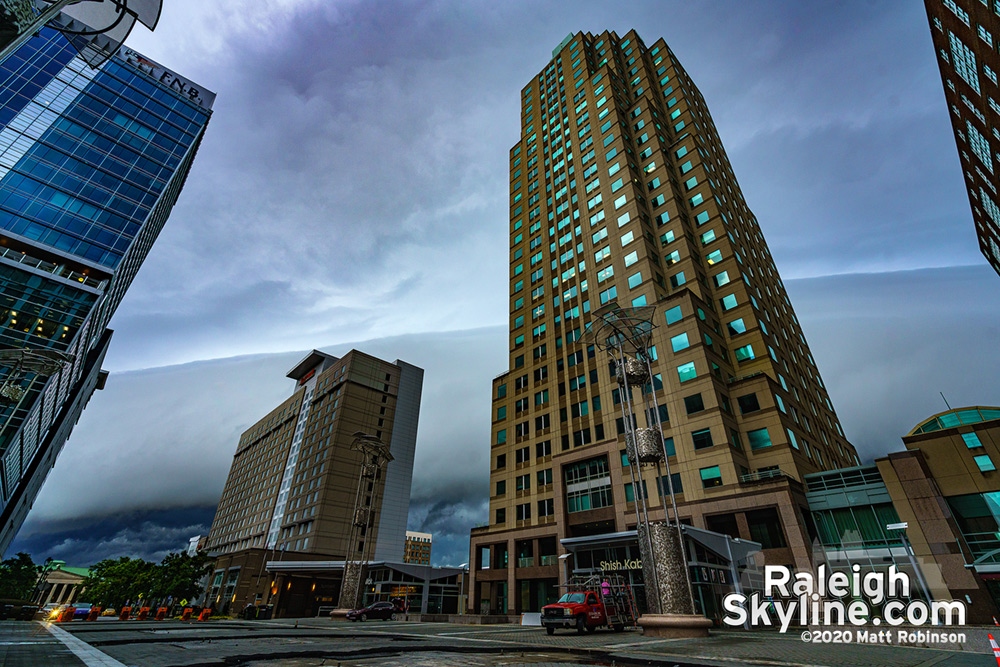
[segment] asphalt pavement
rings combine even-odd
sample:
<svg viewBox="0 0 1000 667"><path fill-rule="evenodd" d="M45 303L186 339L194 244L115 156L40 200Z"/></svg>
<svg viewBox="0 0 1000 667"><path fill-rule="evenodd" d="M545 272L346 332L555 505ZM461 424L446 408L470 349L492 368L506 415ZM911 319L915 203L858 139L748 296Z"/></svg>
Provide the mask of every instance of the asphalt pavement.
<svg viewBox="0 0 1000 667"><path fill-rule="evenodd" d="M270 621L146 622L108 620L60 624L60 628L95 651L81 660L67 653L58 640L52 642L40 623L21 623L14 634L0 624L0 641L10 638L8 649L22 647L13 640L20 636L33 642L22 645L47 661L4 662L0 665L123 665L129 667L356 667L487 667L605 665L651 665L669 667L730 667L740 665L855 667L863 664L890 667L993 667L997 664L990 651L986 628L964 628L969 640L959 646L928 648L850 643L830 644L803 642L797 633L715 631L710 638L679 640L648 638L636 631L579 634L565 630L549 637L542 628L511 625L466 625L401 621L354 623L317 619L282 619ZM92 662L102 656L114 663Z"/></svg>

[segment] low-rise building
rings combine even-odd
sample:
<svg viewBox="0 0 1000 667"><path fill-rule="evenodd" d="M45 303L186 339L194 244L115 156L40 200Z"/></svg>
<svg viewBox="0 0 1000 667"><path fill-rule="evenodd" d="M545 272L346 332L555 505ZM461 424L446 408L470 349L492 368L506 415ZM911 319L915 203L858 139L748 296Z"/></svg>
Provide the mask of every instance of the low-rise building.
<svg viewBox="0 0 1000 667"><path fill-rule="evenodd" d="M877 459L873 465L824 472L805 476L818 562L846 570L856 563L867 569L884 569L892 565L915 576L911 557L923 577L911 576L912 596L965 602L970 624L990 624L1000 611L1000 477L996 465L1000 458L1000 408L976 406L949 410L922 421L902 438L905 449ZM905 522L905 531L888 527Z"/></svg>
<svg viewBox="0 0 1000 667"><path fill-rule="evenodd" d="M64 561L52 561L43 566L43 578L34 597L33 602L40 605L50 604L71 604L81 601L85 601L85 589L81 584L89 574L89 568L67 566Z"/></svg>
<svg viewBox="0 0 1000 667"><path fill-rule="evenodd" d="M422 565L430 565L432 542L432 534L413 531L406 531L406 538L403 562L406 563Z"/></svg>

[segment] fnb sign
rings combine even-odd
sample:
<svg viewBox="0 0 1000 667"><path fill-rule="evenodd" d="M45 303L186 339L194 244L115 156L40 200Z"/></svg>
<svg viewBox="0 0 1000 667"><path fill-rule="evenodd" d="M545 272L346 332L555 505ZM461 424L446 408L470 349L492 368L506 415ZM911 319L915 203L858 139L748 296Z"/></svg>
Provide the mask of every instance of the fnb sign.
<svg viewBox="0 0 1000 667"><path fill-rule="evenodd" d="M120 56L129 64L149 75L164 85L168 87L202 107L207 109L211 108L215 98L215 94L196 87L194 83L127 47L121 47Z"/></svg>

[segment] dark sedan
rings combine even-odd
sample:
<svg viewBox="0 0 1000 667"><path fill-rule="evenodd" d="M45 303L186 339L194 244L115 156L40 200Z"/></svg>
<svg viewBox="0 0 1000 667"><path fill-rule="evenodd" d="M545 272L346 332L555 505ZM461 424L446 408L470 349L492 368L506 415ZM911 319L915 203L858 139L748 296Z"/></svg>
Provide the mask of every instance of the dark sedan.
<svg viewBox="0 0 1000 667"><path fill-rule="evenodd" d="M346 618L352 621L365 621L370 619L395 620L400 617L398 612L396 606L389 602L378 602L361 609L353 610L347 613Z"/></svg>

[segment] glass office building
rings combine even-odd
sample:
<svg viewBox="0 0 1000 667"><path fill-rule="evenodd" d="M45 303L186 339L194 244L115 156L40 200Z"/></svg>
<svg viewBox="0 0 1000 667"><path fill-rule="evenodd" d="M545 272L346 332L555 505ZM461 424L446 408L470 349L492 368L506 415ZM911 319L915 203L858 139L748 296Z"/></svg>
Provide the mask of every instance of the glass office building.
<svg viewBox="0 0 1000 667"><path fill-rule="evenodd" d="M97 69L90 68L64 34L47 27L0 65L0 417L0 555L7 549L91 393L103 382L100 366L110 339L109 322L175 204L211 114L214 94L126 47ZM26 360L45 356L50 366L41 370Z"/></svg>

